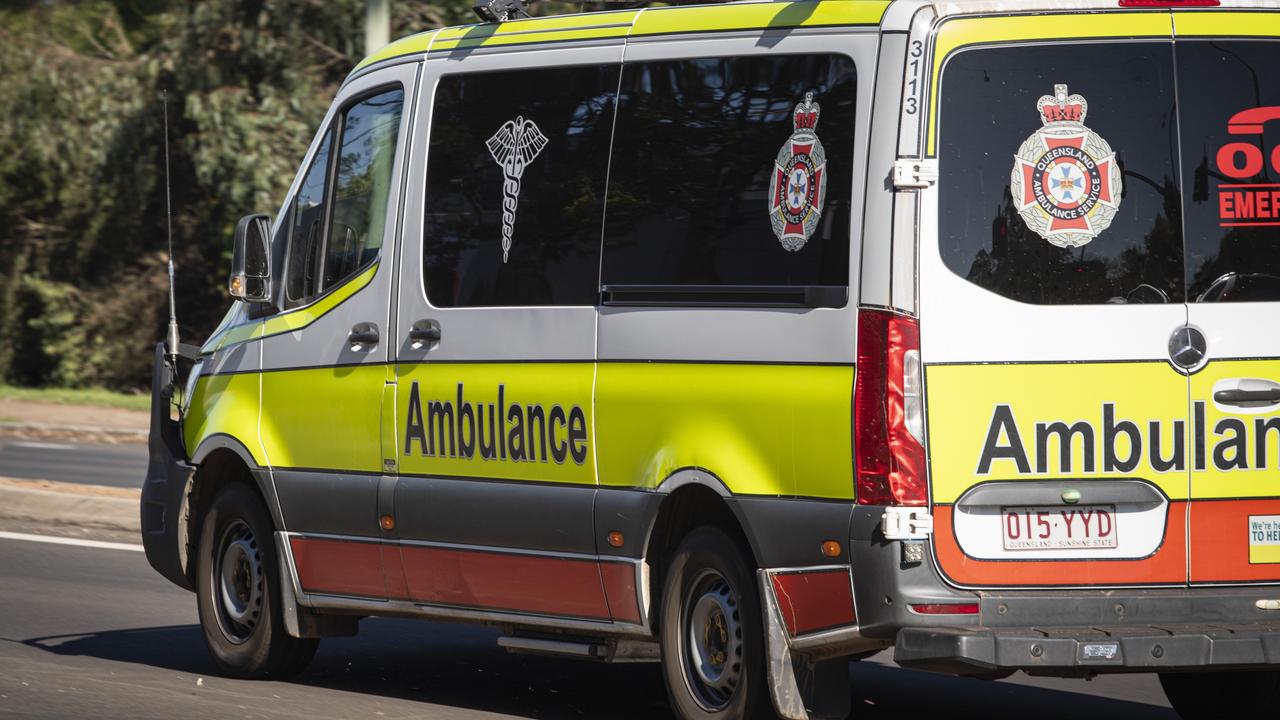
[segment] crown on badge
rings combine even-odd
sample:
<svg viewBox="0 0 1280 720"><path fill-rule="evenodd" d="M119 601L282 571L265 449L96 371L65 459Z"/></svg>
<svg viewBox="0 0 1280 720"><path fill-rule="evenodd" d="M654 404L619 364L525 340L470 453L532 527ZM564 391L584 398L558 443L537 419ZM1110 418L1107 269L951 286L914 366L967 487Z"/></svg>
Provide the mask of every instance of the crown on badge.
<svg viewBox="0 0 1280 720"><path fill-rule="evenodd" d="M818 122L820 111L820 107L818 103L813 102L813 92L807 92L803 101L797 105L794 111L794 127L796 131L814 131Z"/></svg>
<svg viewBox="0 0 1280 720"><path fill-rule="evenodd" d="M1037 108L1041 115L1042 123L1046 125L1051 125L1061 123L1069 123L1082 124L1087 113L1088 106L1086 100L1079 94L1068 95L1067 84L1054 84L1054 96L1046 95L1041 97L1037 104Z"/></svg>

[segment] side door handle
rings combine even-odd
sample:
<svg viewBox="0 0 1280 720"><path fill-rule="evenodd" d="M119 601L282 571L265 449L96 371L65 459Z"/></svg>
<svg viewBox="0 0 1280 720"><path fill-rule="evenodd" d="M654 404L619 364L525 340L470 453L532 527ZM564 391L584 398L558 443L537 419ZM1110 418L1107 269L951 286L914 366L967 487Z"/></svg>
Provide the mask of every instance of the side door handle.
<svg viewBox="0 0 1280 720"><path fill-rule="evenodd" d="M413 324L408 334L412 349L419 350L425 348L429 350L438 345L441 339L441 331L438 322L434 320L419 320Z"/></svg>
<svg viewBox="0 0 1280 720"><path fill-rule="evenodd" d="M352 327L347 339L348 343L353 351L359 351L370 349L378 344L380 337L378 329L376 324L368 322L364 322L356 324Z"/></svg>

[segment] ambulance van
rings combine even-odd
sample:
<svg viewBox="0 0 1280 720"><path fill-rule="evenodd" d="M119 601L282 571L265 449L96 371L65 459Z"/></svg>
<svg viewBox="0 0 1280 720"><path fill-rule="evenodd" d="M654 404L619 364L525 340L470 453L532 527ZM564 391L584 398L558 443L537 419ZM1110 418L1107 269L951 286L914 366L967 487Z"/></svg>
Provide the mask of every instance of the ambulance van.
<svg viewBox="0 0 1280 720"><path fill-rule="evenodd" d="M678 718L843 717L850 711L849 661L891 648L900 666L962 675L1156 673L1183 718L1276 712L1280 699L1280 13L1273 4L1210 0L802 1L659 7L529 19L506 0L499 21L434 31L397 41L360 64L341 87L275 217L248 215L236 231L230 291L238 300L202 349L157 347L151 454L140 510L147 557L158 572L196 595L204 637L219 668L233 677L275 677L302 670L323 637L355 634L361 617L393 616L492 624L506 649L608 662L661 661L672 710Z"/></svg>

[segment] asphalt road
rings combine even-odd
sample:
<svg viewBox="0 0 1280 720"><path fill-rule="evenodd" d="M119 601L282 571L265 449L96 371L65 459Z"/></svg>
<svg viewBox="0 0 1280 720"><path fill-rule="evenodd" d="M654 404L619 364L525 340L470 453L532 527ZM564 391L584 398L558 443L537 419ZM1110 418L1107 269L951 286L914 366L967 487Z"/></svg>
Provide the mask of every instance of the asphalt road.
<svg viewBox="0 0 1280 720"><path fill-rule="evenodd" d="M495 646L495 631L482 627L380 619L364 619L358 637L326 640L309 669L289 682L239 681L217 677L204 649L192 595L172 586L151 571L141 553L0 539L0 718L316 718L617 718L626 720L670 717L656 665L603 665L555 658L509 655ZM1153 676L1102 677L1092 682L1016 677L995 683L898 670L884 657L852 663L854 718L899 720L905 717L1168 720L1174 719Z"/></svg>
<svg viewBox="0 0 1280 720"><path fill-rule="evenodd" d="M39 479L130 488L141 488L147 465L146 445L135 443L107 444L71 443L59 441L39 441L0 436L0 476L27 479Z"/></svg>

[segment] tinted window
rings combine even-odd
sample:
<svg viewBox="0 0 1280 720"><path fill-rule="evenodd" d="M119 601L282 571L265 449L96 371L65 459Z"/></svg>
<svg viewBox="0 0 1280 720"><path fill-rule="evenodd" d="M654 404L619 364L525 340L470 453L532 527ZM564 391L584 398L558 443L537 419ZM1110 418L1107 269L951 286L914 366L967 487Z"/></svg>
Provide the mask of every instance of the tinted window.
<svg viewBox="0 0 1280 720"><path fill-rule="evenodd" d="M757 285L780 286L847 285L855 98L855 70L852 60L839 54L699 59L628 64L624 66L610 178L602 281L607 285Z"/></svg>
<svg viewBox="0 0 1280 720"><path fill-rule="evenodd" d="M375 261L383 241L392 173L403 103L403 90L395 89L363 100L347 111L342 126L341 142L336 171L333 201L334 209L329 241L326 248L322 292Z"/></svg>
<svg viewBox="0 0 1280 720"><path fill-rule="evenodd" d="M535 305L594 305L597 301L603 197L618 77L617 65L447 75L436 88L429 153L424 236L424 273L428 298L434 306Z"/></svg>
<svg viewBox="0 0 1280 720"><path fill-rule="evenodd" d="M1179 41L1177 53L1180 87L1184 96L1195 98L1181 109L1183 173L1185 193L1188 298L1193 301L1280 301L1280 153L1280 88L1280 44L1270 41Z"/></svg>
<svg viewBox="0 0 1280 720"><path fill-rule="evenodd" d="M318 268L323 235L325 208L324 202L332 133L326 133L295 197L291 212L290 246L287 263L286 282L287 300L302 301L314 295L317 285Z"/></svg>
<svg viewBox="0 0 1280 720"><path fill-rule="evenodd" d="M939 233L943 260L954 272L983 287L1018 301L1047 304L1082 304L1116 302L1181 302L1184 296L1180 198L1178 178L1172 49L1169 43L1110 43L979 49L962 52L947 61L941 78L938 148L941 175L939 187Z"/></svg>

